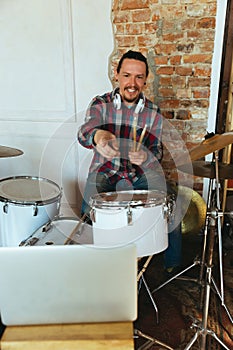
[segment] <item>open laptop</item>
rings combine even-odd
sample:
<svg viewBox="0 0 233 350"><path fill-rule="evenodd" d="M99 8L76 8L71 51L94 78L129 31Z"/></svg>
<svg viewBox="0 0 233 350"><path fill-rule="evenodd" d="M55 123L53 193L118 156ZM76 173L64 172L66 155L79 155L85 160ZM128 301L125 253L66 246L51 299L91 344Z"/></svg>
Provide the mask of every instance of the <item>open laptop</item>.
<svg viewBox="0 0 233 350"><path fill-rule="evenodd" d="M8 325L20 325L99 322L134 321L137 317L137 261L136 246L134 244L125 246L112 248L100 248L89 245L80 245L13 247L0 247L0 311L3 324Z"/></svg>

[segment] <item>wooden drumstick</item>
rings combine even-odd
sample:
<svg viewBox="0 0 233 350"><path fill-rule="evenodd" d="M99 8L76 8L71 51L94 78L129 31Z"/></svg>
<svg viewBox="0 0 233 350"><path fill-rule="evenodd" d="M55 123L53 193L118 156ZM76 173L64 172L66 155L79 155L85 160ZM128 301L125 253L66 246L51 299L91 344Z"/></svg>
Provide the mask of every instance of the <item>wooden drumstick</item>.
<svg viewBox="0 0 233 350"><path fill-rule="evenodd" d="M147 126L147 125L146 123L140 136L140 137L136 151L139 151L144 137L146 132Z"/></svg>
<svg viewBox="0 0 233 350"><path fill-rule="evenodd" d="M65 239L64 245L66 245L73 241L73 239L76 233L79 229L80 227L83 223L85 218L86 218L87 214L85 213L80 219L80 220L66 240Z"/></svg>
<svg viewBox="0 0 233 350"><path fill-rule="evenodd" d="M133 152L137 151L136 150L136 120L134 120L133 131Z"/></svg>

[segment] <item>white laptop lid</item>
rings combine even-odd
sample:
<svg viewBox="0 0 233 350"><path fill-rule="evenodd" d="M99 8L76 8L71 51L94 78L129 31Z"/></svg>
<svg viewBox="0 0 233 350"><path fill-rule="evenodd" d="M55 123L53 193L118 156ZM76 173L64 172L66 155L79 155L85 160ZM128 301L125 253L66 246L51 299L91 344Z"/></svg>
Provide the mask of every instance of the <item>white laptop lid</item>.
<svg viewBox="0 0 233 350"><path fill-rule="evenodd" d="M137 262L136 245L131 245L114 248L99 248L88 245L39 246L23 247L0 247L0 311L3 324L8 325L27 325L38 324L71 323L129 321L134 321L137 317Z"/></svg>

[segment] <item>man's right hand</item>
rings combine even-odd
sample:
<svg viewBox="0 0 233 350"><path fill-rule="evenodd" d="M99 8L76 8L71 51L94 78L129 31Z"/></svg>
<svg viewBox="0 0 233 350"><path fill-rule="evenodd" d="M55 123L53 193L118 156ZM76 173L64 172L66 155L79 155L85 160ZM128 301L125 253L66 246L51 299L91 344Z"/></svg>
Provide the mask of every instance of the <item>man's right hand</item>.
<svg viewBox="0 0 233 350"><path fill-rule="evenodd" d="M94 136L94 141L96 145L96 149L101 155L109 160L120 156L119 147L118 143L116 139L116 136L110 132L105 130L97 130Z"/></svg>

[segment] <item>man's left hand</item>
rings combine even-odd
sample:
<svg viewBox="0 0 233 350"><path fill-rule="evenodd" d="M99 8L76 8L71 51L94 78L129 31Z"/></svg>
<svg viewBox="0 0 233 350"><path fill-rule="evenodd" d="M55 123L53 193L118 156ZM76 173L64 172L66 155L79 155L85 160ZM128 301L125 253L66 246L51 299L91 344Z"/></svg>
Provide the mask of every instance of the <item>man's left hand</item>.
<svg viewBox="0 0 233 350"><path fill-rule="evenodd" d="M143 164L147 159L147 153L145 151L141 150L137 151L134 151L136 152L130 151L128 154L130 162L133 164L139 165L139 166Z"/></svg>

